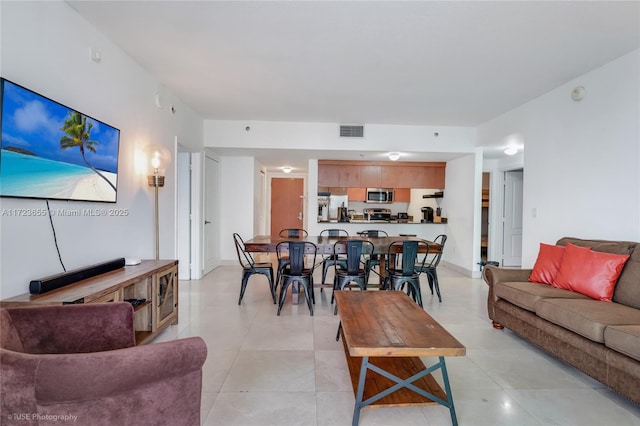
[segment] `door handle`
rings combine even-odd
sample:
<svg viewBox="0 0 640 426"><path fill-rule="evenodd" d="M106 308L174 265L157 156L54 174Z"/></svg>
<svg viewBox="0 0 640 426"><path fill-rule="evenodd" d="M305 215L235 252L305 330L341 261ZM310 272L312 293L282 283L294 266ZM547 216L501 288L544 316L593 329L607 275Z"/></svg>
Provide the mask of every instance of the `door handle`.
<svg viewBox="0 0 640 426"><path fill-rule="evenodd" d="M206 224L210 224L212 222L205 220L204 222L205 226Z"/></svg>
<svg viewBox="0 0 640 426"><path fill-rule="evenodd" d="M302 212L299 212L298 217L296 217L300 220L304 219L303 218L303 216Z"/></svg>

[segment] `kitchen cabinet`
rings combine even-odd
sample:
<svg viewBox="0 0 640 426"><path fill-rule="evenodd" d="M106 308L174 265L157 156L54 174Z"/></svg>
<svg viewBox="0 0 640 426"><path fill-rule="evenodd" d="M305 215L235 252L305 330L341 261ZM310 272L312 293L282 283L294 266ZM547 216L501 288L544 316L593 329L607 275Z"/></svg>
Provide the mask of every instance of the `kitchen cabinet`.
<svg viewBox="0 0 640 426"><path fill-rule="evenodd" d="M445 172L446 162L395 162L391 164L386 162L344 161L332 160L318 160L318 187L372 188L432 188L445 189Z"/></svg>
<svg viewBox="0 0 640 426"><path fill-rule="evenodd" d="M357 187L361 186L360 181L360 167L353 165L326 164L324 165L319 165L318 170L318 186L323 187Z"/></svg>
<svg viewBox="0 0 640 426"><path fill-rule="evenodd" d="M360 171L360 186L364 187L377 188L381 187L381 172L382 166L376 165L359 165Z"/></svg>
<svg viewBox="0 0 640 426"><path fill-rule="evenodd" d="M381 179L383 187L396 188L404 188L419 187L414 185L416 184L412 176L413 167L395 166L383 166Z"/></svg>
<svg viewBox="0 0 640 426"><path fill-rule="evenodd" d="M411 189L409 188L395 188L394 191L394 202L410 202L411 194Z"/></svg>
<svg viewBox="0 0 640 426"><path fill-rule="evenodd" d="M366 188L362 187L357 187L359 188L347 188L347 192L348 200L351 201L362 201L362 202L366 201Z"/></svg>
<svg viewBox="0 0 640 426"><path fill-rule="evenodd" d="M340 170L342 166L334 164L326 164L320 165L319 163L318 170L318 186L323 187L337 187L342 186L340 183Z"/></svg>

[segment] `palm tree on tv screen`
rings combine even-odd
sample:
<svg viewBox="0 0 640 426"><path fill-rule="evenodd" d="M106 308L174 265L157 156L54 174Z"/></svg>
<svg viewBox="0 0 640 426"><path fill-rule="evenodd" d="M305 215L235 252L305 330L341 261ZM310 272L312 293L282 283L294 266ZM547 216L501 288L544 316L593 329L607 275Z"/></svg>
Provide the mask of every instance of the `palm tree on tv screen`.
<svg viewBox="0 0 640 426"><path fill-rule="evenodd" d="M85 149L95 153L96 147L100 142L90 140L90 135L93 124L92 122L87 123L87 117L78 112L69 112L68 117L65 121L61 129L66 135L60 138L60 145L61 149L79 147L83 160L86 164L90 168L103 179L116 191L116 187L102 174L88 162L85 156Z"/></svg>

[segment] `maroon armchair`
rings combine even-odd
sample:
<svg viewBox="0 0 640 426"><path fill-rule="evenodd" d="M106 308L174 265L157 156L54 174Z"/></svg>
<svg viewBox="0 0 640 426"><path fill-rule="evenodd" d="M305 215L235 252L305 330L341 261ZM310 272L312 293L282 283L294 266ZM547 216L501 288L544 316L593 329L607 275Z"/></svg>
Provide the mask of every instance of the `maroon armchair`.
<svg viewBox="0 0 640 426"><path fill-rule="evenodd" d="M33 425L70 423L100 425L199 425L202 381L202 368L207 355L206 345L200 337L194 337L154 344L135 346L132 305L123 302L78 305L0 308L0 424Z"/></svg>

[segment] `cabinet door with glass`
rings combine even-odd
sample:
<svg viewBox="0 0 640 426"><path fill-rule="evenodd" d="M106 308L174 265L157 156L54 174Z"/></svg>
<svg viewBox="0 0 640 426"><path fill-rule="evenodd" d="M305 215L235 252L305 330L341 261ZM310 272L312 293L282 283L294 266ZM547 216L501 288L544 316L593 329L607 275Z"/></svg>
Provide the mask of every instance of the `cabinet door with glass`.
<svg viewBox="0 0 640 426"><path fill-rule="evenodd" d="M154 314L155 318L154 325L154 329L158 329L162 327L167 323L177 324L178 316L178 269L177 265L157 273L154 277L154 292L155 296L154 303Z"/></svg>

